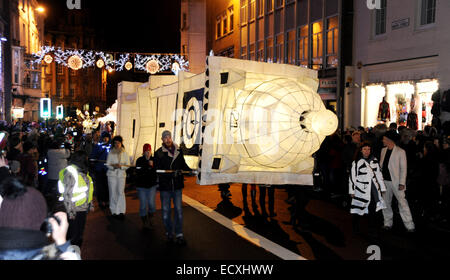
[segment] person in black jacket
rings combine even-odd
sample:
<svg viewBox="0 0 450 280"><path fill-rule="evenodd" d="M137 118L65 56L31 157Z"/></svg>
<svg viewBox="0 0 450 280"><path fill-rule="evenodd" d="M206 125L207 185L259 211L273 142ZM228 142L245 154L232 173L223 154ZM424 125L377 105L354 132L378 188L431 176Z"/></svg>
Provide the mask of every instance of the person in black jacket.
<svg viewBox="0 0 450 280"><path fill-rule="evenodd" d="M152 219L156 211L155 202L155 196L158 184L157 179L156 169L154 167L154 160L151 154L152 150L150 144L144 144L143 149L143 156L137 159L136 164L136 176L137 174L136 183L137 191L140 203L140 208L139 213L143 224L143 228L146 229L152 227Z"/></svg>
<svg viewBox="0 0 450 280"><path fill-rule="evenodd" d="M173 241L171 214L171 200L173 200L175 210L174 227L176 240L176 244L183 245L186 243L183 235L182 228L183 217L182 208L182 190L184 186L184 180L182 170L187 171L191 171L185 161L182 150L172 141L171 132L166 130L162 135L163 146L157 150L154 157L156 169L165 172L158 174L159 186L163 217L163 222L166 230L166 234L169 243Z"/></svg>

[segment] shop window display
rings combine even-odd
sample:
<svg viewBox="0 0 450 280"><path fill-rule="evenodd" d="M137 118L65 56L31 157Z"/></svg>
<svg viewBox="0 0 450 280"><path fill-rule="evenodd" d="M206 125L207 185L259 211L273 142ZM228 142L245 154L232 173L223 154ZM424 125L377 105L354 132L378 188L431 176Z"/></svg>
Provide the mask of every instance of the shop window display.
<svg viewBox="0 0 450 280"><path fill-rule="evenodd" d="M397 124L400 126L406 126L408 114L407 101L404 95L400 94L397 94L396 97L396 108L397 120Z"/></svg>

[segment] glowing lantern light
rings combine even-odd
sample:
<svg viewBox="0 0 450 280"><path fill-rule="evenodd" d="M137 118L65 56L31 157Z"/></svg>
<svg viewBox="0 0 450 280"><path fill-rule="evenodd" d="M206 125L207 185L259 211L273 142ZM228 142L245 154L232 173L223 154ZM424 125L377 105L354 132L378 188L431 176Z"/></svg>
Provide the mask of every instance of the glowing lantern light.
<svg viewBox="0 0 450 280"><path fill-rule="evenodd" d="M53 58L52 56L47 54L47 55L44 56L44 62L48 64L51 64L53 62Z"/></svg>
<svg viewBox="0 0 450 280"><path fill-rule="evenodd" d="M176 75L178 75L178 73L180 70L180 66L178 62L174 62L172 65L172 72Z"/></svg>
<svg viewBox="0 0 450 280"><path fill-rule="evenodd" d="M100 60L97 60L96 65L98 68L103 68L105 64L103 60L102 59L98 59Z"/></svg>
<svg viewBox="0 0 450 280"><path fill-rule="evenodd" d="M129 71L130 70L132 69L133 65L132 63L128 61L125 65L125 69Z"/></svg>
<svg viewBox="0 0 450 280"><path fill-rule="evenodd" d="M149 60L151 61L147 62L146 67L147 72L151 74L154 74L158 72L160 67L159 66L159 65L158 61L154 60Z"/></svg>
<svg viewBox="0 0 450 280"><path fill-rule="evenodd" d="M68 60L68 64L70 68L74 70L78 70L82 68L83 64L83 62L80 56L76 55L72 55Z"/></svg>

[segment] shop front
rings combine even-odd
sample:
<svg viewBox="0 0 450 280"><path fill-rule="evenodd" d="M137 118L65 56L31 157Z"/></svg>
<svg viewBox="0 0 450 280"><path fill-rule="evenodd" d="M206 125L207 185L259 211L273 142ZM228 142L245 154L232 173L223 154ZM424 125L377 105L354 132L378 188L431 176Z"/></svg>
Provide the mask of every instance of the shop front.
<svg viewBox="0 0 450 280"><path fill-rule="evenodd" d="M439 84L437 79L424 79L426 80L408 81L397 81L386 83L376 83L368 84L362 90L363 125L367 127L372 127L378 124L383 123L387 125L395 123L399 126L406 126L412 129L422 130L427 125L431 125L432 119L431 109L433 105L431 98L434 92L438 91Z"/></svg>

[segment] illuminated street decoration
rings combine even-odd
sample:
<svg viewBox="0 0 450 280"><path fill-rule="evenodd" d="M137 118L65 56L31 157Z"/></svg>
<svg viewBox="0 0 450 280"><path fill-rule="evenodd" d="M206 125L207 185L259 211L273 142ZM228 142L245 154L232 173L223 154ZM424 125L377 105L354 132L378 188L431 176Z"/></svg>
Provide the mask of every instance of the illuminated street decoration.
<svg viewBox="0 0 450 280"><path fill-rule="evenodd" d="M105 64L103 60L102 59L98 59L100 60L97 60L96 66L99 68L103 68Z"/></svg>
<svg viewBox="0 0 450 280"><path fill-rule="evenodd" d="M44 58L44 62L48 64L51 64L53 61L53 57L50 55L45 55Z"/></svg>
<svg viewBox="0 0 450 280"><path fill-rule="evenodd" d="M312 156L319 148L325 137L334 133L338 125L337 115L326 109L317 91L318 85L317 71L291 65L284 65L209 56L207 60L207 68L203 74L193 75L182 72L177 76L166 77L158 76L151 76L147 84L122 82L118 92L118 134L124 135L127 150L134 151L134 159L141 155L140 147L145 143L149 143L157 149L161 144L161 135L164 130L172 131L174 141L180 145L188 165L198 171L197 183L204 185L213 185L230 182L281 185L287 184L302 185L312 185L314 162ZM155 88L149 85L161 85Z"/></svg>
<svg viewBox="0 0 450 280"><path fill-rule="evenodd" d="M177 54L151 54L111 53L107 53L99 51L68 49L65 50L51 46L43 46L38 53L33 54L35 58L33 62L39 64L43 61L48 64L53 62L77 70L96 66L100 68L105 67L106 70L124 71L125 70L130 71L133 67L137 70L154 74L166 71L171 71L176 74L180 71L189 71L189 63L184 56ZM157 61L149 63L151 61Z"/></svg>
<svg viewBox="0 0 450 280"><path fill-rule="evenodd" d="M71 69L76 70L78 70L82 68L83 66L83 62L80 56L76 55L72 55L68 60L68 65Z"/></svg>
<svg viewBox="0 0 450 280"><path fill-rule="evenodd" d="M56 107L56 119L59 119L60 120L64 118L64 109L63 105L60 105Z"/></svg>
<svg viewBox="0 0 450 280"><path fill-rule="evenodd" d="M133 65L132 63L128 61L125 65L125 69L129 71L130 70L132 69Z"/></svg>
<svg viewBox="0 0 450 280"><path fill-rule="evenodd" d="M40 114L41 118L42 118L46 119L51 117L51 99L49 98L41 98L40 101Z"/></svg>
<svg viewBox="0 0 450 280"><path fill-rule="evenodd" d="M160 67L159 68L159 64L158 61L155 60L151 60L147 62L146 67L147 72L151 74L154 74L158 72Z"/></svg>

